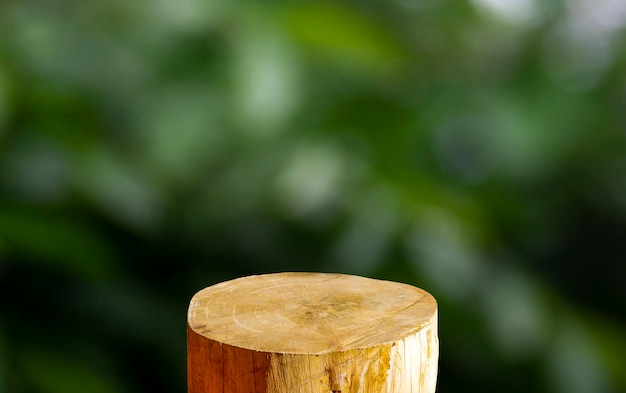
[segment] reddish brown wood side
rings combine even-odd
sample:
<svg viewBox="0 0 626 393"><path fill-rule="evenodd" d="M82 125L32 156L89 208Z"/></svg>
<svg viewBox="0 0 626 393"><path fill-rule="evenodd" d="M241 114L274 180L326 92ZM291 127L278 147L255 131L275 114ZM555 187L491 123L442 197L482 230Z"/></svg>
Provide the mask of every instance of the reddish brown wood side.
<svg viewBox="0 0 626 393"><path fill-rule="evenodd" d="M267 392L267 378L269 367L269 353L263 352L253 351L253 364L254 368L256 393Z"/></svg>
<svg viewBox="0 0 626 393"><path fill-rule="evenodd" d="M220 343L206 338L196 333L188 325L187 332L188 386L188 393L267 393L267 375L269 364L269 357L267 353L248 350Z"/></svg>

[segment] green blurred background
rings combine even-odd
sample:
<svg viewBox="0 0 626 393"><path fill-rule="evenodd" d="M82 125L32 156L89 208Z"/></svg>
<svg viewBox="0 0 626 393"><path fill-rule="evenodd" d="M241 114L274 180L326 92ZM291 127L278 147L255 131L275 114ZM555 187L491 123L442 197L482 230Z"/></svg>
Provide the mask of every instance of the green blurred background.
<svg viewBox="0 0 626 393"><path fill-rule="evenodd" d="M0 392L81 393L186 392L185 327L188 301L196 291L217 282L249 274L280 271L325 271L349 273L410 283L430 291L439 301L441 354L438 392L522 392L597 393L626 391L626 5L623 0L371 0L301 1L167 0L139 1L1 0L0 5Z"/></svg>

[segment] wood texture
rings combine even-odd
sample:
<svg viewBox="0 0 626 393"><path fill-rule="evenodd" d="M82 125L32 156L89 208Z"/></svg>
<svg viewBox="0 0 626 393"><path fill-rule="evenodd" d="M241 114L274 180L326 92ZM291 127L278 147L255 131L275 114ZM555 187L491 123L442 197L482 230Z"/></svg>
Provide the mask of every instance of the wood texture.
<svg viewBox="0 0 626 393"><path fill-rule="evenodd" d="M434 298L425 291L408 285L347 275L315 273L280 273L240 278L203 289L192 298L188 313L188 393L435 393L438 356L437 307Z"/></svg>

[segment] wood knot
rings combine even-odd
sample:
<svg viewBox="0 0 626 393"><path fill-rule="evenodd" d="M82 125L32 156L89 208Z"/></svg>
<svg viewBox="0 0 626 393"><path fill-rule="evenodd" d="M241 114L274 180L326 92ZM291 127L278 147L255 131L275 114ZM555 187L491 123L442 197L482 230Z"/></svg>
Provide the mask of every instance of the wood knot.
<svg viewBox="0 0 626 393"><path fill-rule="evenodd" d="M325 370L329 378L329 387L331 393L341 393L343 389L345 381L345 377L343 373L339 372L339 374L333 367L327 367Z"/></svg>

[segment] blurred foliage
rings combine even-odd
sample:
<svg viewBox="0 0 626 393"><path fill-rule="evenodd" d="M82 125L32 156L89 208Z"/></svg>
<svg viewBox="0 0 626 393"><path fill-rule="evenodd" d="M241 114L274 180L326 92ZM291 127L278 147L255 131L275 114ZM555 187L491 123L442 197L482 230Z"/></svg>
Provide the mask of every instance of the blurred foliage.
<svg viewBox="0 0 626 393"><path fill-rule="evenodd" d="M428 0L258 1L196 0L137 2L118 1L4 0L0 7L0 392L185 392L185 318L188 301L195 291L222 280L254 273L297 270L342 272L407 282L432 292L440 303L441 356L438 391L596 393L625 391L626 318L626 7L621 0Z"/></svg>

